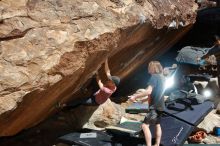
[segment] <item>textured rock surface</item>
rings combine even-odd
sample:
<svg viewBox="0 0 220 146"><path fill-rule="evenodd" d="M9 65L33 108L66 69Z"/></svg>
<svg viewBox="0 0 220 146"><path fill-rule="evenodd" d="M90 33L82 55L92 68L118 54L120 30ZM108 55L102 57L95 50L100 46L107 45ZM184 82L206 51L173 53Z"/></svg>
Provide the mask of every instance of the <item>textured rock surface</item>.
<svg viewBox="0 0 220 146"><path fill-rule="evenodd" d="M220 144L220 138L216 136L210 134L203 140L202 144Z"/></svg>
<svg viewBox="0 0 220 146"><path fill-rule="evenodd" d="M106 127L107 126L111 125L115 125L120 122L120 120L122 116L123 111L120 107L120 106L115 104L109 100L107 100L103 105L99 106L91 116L87 122L86 120L86 124L82 127L92 129L102 129Z"/></svg>
<svg viewBox="0 0 220 146"><path fill-rule="evenodd" d="M198 128L200 128L205 129L208 133L213 132L215 126L218 126L219 128L220 124L220 115L216 114L216 110L214 110L208 114L204 119L198 126Z"/></svg>
<svg viewBox="0 0 220 146"><path fill-rule="evenodd" d="M24 129L37 124L54 111L54 108L57 102L67 102L73 94L100 68L101 64L105 60L107 56L110 56L110 67L113 73L125 77L142 63L148 61L157 55L161 55L165 51L185 34L191 27L195 20L197 6L193 0L177 1L179 0L168 0L164 1L156 0L141 1L127 0L122 1L102 0L93 0L89 1L75 0L1 0L0 3L0 105L0 136L4 136L13 135Z"/></svg>
<svg viewBox="0 0 220 146"><path fill-rule="evenodd" d="M104 130L105 127L118 124L121 120L123 118L130 120L140 121L144 119L145 114L131 114L125 113L125 109L129 106L128 105L132 104L130 101L119 104L116 104L110 100L106 100L108 101L104 104L95 109L96 108L93 108L94 112L93 111L91 117L88 118L87 121L82 121L80 118L80 122L77 123L83 123L83 128L95 129L100 130ZM86 111L91 111L91 108L83 106L80 108L86 109ZM79 118L79 113L78 116ZM75 121L77 120L72 120Z"/></svg>

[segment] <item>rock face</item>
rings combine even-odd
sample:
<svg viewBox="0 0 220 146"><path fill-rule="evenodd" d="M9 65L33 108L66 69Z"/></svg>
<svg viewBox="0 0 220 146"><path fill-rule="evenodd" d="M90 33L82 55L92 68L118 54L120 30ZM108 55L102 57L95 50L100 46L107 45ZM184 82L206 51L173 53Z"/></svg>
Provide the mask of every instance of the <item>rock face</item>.
<svg viewBox="0 0 220 146"><path fill-rule="evenodd" d="M124 110L121 109L119 105L115 104L109 99L105 102L105 103L99 106L92 114L90 118L88 118L85 124L86 125L83 125L84 128L95 129L99 130L104 128L110 125L115 125L119 123L122 116ZM86 110L88 108L87 106ZM84 122L79 122L82 123ZM82 108L84 108L83 106Z"/></svg>
<svg viewBox="0 0 220 146"><path fill-rule="evenodd" d="M0 136L7 136L16 134L20 131L36 124L55 111L55 106L57 102L67 102L70 98L75 99L74 93L79 90L86 81L93 76L95 71L99 69L106 58L110 57L109 62L112 73L118 75L123 78L127 76L140 65L163 53L189 30L195 21L197 5L191 0L168 0L164 1L156 0L139 1L135 0L92 0L88 1L80 0L0 0L0 109Z"/></svg>
<svg viewBox="0 0 220 146"><path fill-rule="evenodd" d="M198 126L198 128L200 128L205 129L208 133L213 132L213 131L216 126L219 127L220 125L220 117L217 113L216 115L216 110L214 110L208 114L204 119ZM211 119L213 120L210 120Z"/></svg>
<svg viewBox="0 0 220 146"><path fill-rule="evenodd" d="M72 126L74 129L78 129L82 127L84 128L100 130L105 130L105 128L109 126L116 125L123 119L138 121L144 120L145 114L133 114L125 113L125 109L132 103L128 101L120 104L117 104L108 99L106 102L98 107L99 106L81 106L71 111L65 115L64 114L65 119L68 119L68 116L72 115L76 118L72 118ZM82 118L77 118L77 117L81 117Z"/></svg>

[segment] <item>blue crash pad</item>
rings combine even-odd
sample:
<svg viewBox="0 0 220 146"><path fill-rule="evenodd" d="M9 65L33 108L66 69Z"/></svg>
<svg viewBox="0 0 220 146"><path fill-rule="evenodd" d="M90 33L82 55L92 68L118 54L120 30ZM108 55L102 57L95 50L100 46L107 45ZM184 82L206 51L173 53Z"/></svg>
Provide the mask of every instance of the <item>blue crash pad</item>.
<svg viewBox="0 0 220 146"><path fill-rule="evenodd" d="M191 133L193 131L194 127L194 126L177 119L173 117L166 115L161 118L161 123L162 133L161 144L164 146L182 146L183 144ZM155 127L151 126L150 127L150 128L152 132L152 137L155 138Z"/></svg>
<svg viewBox="0 0 220 146"><path fill-rule="evenodd" d="M205 101L204 103L195 105L191 105L192 109L188 108L185 110L180 112L178 111L166 108L165 113L166 113L176 118L186 122L187 123L194 125L198 125L204 118L214 107L214 106L213 102L209 101ZM176 103L175 107L180 107L181 109L183 105L179 103Z"/></svg>
<svg viewBox="0 0 220 146"><path fill-rule="evenodd" d="M161 118L161 127L163 132L161 140L161 145L166 146L181 146L192 132L194 128L194 126L177 119L171 116L167 115L163 115ZM143 134L139 134L142 132L141 129L141 123L139 122L133 123L135 122L127 122L114 126L110 126L114 128L110 129L107 129L107 132L111 134L115 137L121 137L123 136L127 138L130 137L137 137L138 135L142 137L138 137L144 139ZM151 126L152 136L153 139L151 140L154 141L155 139L155 127Z"/></svg>
<svg viewBox="0 0 220 146"><path fill-rule="evenodd" d="M201 104L195 104L190 106L192 107L188 108L184 104L176 102L175 104L175 108L177 109L170 109L166 108L165 111L165 113L170 115L181 120L193 125L198 125L203 119L214 107L214 106L213 102L209 101L206 101ZM126 113L146 113L148 110L148 106L147 104L137 103L133 103L127 108L126 109ZM181 110L178 110L179 109Z"/></svg>

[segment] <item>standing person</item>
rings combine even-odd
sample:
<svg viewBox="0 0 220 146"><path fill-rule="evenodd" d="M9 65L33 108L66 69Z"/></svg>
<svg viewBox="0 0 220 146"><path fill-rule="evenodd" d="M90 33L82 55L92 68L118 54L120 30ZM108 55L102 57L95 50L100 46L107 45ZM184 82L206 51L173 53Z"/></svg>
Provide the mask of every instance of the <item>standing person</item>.
<svg viewBox="0 0 220 146"><path fill-rule="evenodd" d="M147 146L151 146L151 140L152 138L151 133L149 127L150 124L155 124L156 128L156 141L155 146L159 146L160 144L162 133L160 122L160 118L162 115L162 110L163 112L165 108L164 97L164 92L165 78L163 74L163 69L159 61L151 61L148 66L148 71L151 75L150 79L149 80L148 85L145 92L140 93L135 95L129 96L131 101L136 103L136 99L142 97L148 96L149 108L150 112L156 111L156 116L153 120L146 115L142 125L142 127L144 134Z"/></svg>
<svg viewBox="0 0 220 146"><path fill-rule="evenodd" d="M118 86L120 82L120 78L116 76L111 76L110 70L108 64L108 59L106 59L105 64L105 72L108 79L105 83L102 82L97 71L96 76L96 80L99 87L98 91L97 91L90 97L83 98L78 100L75 100L71 102L60 105L61 104L57 105L62 108L73 108L78 106L82 104L87 105L92 105L97 106L102 104L106 102L109 97L116 91L117 87Z"/></svg>

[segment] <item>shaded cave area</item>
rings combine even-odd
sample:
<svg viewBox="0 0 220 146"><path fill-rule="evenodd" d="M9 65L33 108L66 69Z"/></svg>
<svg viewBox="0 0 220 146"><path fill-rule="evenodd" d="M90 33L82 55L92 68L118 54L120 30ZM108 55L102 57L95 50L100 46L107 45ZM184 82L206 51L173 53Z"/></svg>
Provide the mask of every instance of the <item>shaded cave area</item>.
<svg viewBox="0 0 220 146"><path fill-rule="evenodd" d="M11 145L22 146L30 145L35 146L50 146L56 144L57 138L68 133L79 130L83 123L75 123L74 120L78 118L78 114L73 114L74 108L69 111L64 111L57 108L57 113L54 115L47 118L47 119L36 126L29 129L24 130L18 134L14 136L8 137L0 137L0 146L7 146ZM177 43L172 47L167 52L160 56L156 56L155 60L159 60L163 66L170 66L175 63L175 59L178 50L185 46L209 47L213 46L215 40L215 36L220 36L220 8L212 8L210 9L205 9L198 12L197 20L192 29ZM127 100L127 96L135 91L140 88L145 88L150 74L147 73L147 64L144 64L140 67L130 75L123 80L118 88L117 92L112 96L111 101L118 103L123 102ZM74 112L80 112L77 110Z"/></svg>
<svg viewBox="0 0 220 146"><path fill-rule="evenodd" d="M169 67L173 65L171 64L177 63L175 59L177 57L178 51L182 48L186 46L191 46L196 47L207 48L211 47L215 44L216 40L216 36L220 38L220 18L219 13L220 15L220 9L218 8L209 8L211 9L206 9L199 11L197 17L196 22L193 26L193 27L185 36L165 53L161 55L154 59L160 61L164 68L165 67ZM134 71L132 75L127 78L123 83L115 95L116 97L121 95L124 96L128 95L128 93L131 93L135 91L140 88L145 88L149 77L149 75L147 71L147 63L141 66L138 70ZM219 54L218 52L216 57L219 58Z"/></svg>

